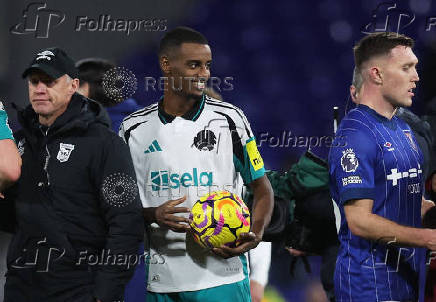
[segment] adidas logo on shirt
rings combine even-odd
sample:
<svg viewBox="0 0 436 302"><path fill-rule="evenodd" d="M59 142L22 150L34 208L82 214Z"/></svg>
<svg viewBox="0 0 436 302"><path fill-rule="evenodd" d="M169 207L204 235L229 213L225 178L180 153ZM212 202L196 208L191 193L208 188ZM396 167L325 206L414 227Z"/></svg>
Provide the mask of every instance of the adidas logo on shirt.
<svg viewBox="0 0 436 302"><path fill-rule="evenodd" d="M158 140L154 140L147 150L144 151L145 154L159 151L163 151L162 150L158 142L156 141Z"/></svg>

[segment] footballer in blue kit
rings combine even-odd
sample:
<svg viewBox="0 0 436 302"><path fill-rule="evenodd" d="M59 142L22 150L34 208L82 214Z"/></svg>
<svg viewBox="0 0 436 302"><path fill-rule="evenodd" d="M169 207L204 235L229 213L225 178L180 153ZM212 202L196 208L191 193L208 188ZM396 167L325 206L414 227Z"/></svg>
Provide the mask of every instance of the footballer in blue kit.
<svg viewBox="0 0 436 302"><path fill-rule="evenodd" d="M352 234L346 222L343 206L348 200L368 198L373 200L373 213L405 226L421 227L422 175L422 155L411 133L409 126L396 116L389 120L365 105L360 105L352 110L342 122L336 135L346 138L347 146L340 148L332 148L329 159L330 165L332 197L340 209L341 221L339 235L341 247L338 257L335 275L337 301L403 301L403 299L415 299L418 282L418 271L423 260L423 253L412 247L400 247L395 244L395 236L384 239L393 242L389 244L370 241Z"/></svg>
<svg viewBox="0 0 436 302"><path fill-rule="evenodd" d="M423 156L409 126L394 114L398 107L409 107L412 103L413 91L419 79L416 69L418 61L412 50L414 42L411 38L395 33L375 33L367 36L360 40L354 49L356 72L362 80L361 88L351 97L359 105L345 116L340 125L336 134L336 139L345 142L330 150L329 158L330 188L335 207L339 238L341 245L338 255L334 279L336 301L403 301L417 301L419 284L423 282L419 277L425 261L425 248L435 250L436 231L428 229L423 229L421 224L423 184Z"/></svg>

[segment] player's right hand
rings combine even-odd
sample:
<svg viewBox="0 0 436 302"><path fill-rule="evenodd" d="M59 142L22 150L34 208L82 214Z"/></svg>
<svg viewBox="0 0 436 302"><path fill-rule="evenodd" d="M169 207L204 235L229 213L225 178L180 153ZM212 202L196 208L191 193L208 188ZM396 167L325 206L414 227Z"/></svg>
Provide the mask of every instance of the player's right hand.
<svg viewBox="0 0 436 302"><path fill-rule="evenodd" d="M159 226L166 227L170 229L175 232L182 232L180 233L186 232L190 230L190 225L189 227L190 220L187 218L175 215L173 214L180 213L190 213L190 209L186 207L177 207L186 200L186 196L183 197L175 200L170 200L157 207L155 211L155 215L156 221Z"/></svg>

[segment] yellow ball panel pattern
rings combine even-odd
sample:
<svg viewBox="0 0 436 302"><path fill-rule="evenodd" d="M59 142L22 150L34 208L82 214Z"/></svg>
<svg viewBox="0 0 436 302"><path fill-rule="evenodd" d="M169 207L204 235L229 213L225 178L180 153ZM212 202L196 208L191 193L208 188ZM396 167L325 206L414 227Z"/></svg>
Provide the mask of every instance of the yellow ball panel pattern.
<svg viewBox="0 0 436 302"><path fill-rule="evenodd" d="M250 216L249 209L242 200L236 195L226 191L216 191L208 194L200 198L193 206L190 217L192 221L191 226L194 238L201 246L211 248L226 245L232 247L236 246L240 233L249 232L250 228Z"/></svg>

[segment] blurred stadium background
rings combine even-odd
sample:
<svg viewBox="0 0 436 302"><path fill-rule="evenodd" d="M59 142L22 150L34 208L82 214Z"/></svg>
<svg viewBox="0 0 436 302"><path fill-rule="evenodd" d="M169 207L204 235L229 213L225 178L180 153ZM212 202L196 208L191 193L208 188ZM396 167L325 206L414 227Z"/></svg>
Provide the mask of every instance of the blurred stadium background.
<svg viewBox="0 0 436 302"><path fill-rule="evenodd" d="M212 75L222 79L231 77L232 90L219 90L225 100L243 108L258 137L274 137L272 141L262 143L259 148L268 169L287 170L308 147L274 147L283 133L309 138L333 135L332 106L339 106L341 114L352 105L348 98L353 66L352 46L368 31L397 30L416 39L415 51L420 60L419 69L421 79L412 110L419 115L425 113L426 104L436 95L436 85L432 84L436 70L436 25L436 6L429 0L380 1L368 0L353 1L323 0L230 1L161 0L87 1L8 1L0 2L0 98L5 104L12 121L12 127L16 127L15 115L11 106L12 102L22 106L28 104L26 83L21 79L21 74L35 52L44 47L61 46L76 60L88 57L104 57L132 71L138 80L138 88L133 97L144 106L156 101L162 92L145 89L145 77L160 77L156 49L163 31L136 31L129 33L82 30L76 31L78 16L98 19L100 15L110 15L112 19L162 19L166 28L184 25L197 29L209 39L213 54ZM297 268L297 277L290 278L287 268L291 258L284 253L275 252L269 280L288 301L318 301L316 297L307 297L309 292L317 292L319 259L313 258L314 270L310 275ZM35 25L35 7L45 6L37 11L40 34L30 28ZM318 154L325 157L328 151L325 145L312 148ZM40 37L46 26L48 37ZM63 15L64 20L55 27Z"/></svg>

